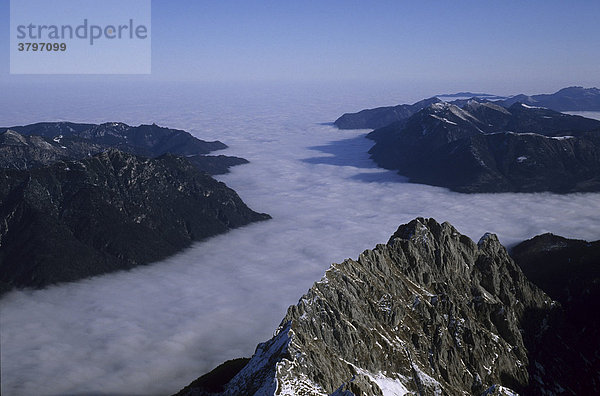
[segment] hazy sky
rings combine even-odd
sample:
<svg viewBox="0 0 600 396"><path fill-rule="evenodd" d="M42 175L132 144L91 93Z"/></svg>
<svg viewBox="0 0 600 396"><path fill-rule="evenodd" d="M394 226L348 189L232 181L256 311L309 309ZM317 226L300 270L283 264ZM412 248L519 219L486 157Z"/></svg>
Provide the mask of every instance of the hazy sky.
<svg viewBox="0 0 600 396"><path fill-rule="evenodd" d="M130 79L224 81L383 81L440 86L444 90L484 90L502 94L551 92L568 85L596 86L600 84L600 2L596 0L582 1L420 1L231 1L153 0L152 5L152 76L131 76ZM22 81L33 78L9 75L8 58L0 64L0 81ZM8 29L0 29L0 51L8 55ZM5 22L9 21L9 0L2 0L0 12ZM56 76L37 77L32 80L42 82L64 78ZM77 80L77 76L65 77Z"/></svg>

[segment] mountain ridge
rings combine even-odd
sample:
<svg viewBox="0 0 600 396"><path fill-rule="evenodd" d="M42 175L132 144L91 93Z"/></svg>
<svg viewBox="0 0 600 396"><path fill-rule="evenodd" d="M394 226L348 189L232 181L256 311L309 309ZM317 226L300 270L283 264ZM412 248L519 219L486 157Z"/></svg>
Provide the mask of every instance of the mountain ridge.
<svg viewBox="0 0 600 396"><path fill-rule="evenodd" d="M521 94L498 100L491 100L495 95L487 94L481 97L477 97L478 94L472 94L470 98L480 101L490 102L507 108L518 102L533 106L539 106L558 111L600 111L600 88L586 88L574 86L562 89L552 94L527 95ZM412 104L402 104L394 106L387 106L370 109L365 109L355 113L346 113L339 117L333 124L340 129L375 129L387 126L395 122L404 121L418 111L432 103L435 99L441 101L437 96ZM464 94L471 94L469 91L455 94L437 95L441 97L459 98L450 102L461 107L470 99L463 99ZM430 101L425 106L421 105L424 101Z"/></svg>
<svg viewBox="0 0 600 396"><path fill-rule="evenodd" d="M461 108L448 102L439 102L422 109L406 120L375 130L366 136L376 142L369 152L373 160L381 167L396 171L413 182L446 187L458 192L469 193L552 191L558 193L600 191L600 121L564 114L551 110L514 102L508 109L492 103L470 100Z"/></svg>
<svg viewBox="0 0 600 396"><path fill-rule="evenodd" d="M543 364L550 364L553 360L540 360L539 343L542 335L551 333L561 310L561 306L528 280L493 234L485 234L476 244L447 223L440 224L432 219L418 218L398 228L386 244L364 251L357 260L348 259L329 268L323 277L296 304L290 307L272 339L259 345L250 361L242 368L231 368L236 374L216 391L209 391L201 385L185 387L178 395L294 394L321 395L465 394L488 395L540 394L559 391L569 378L543 373Z"/></svg>
<svg viewBox="0 0 600 396"><path fill-rule="evenodd" d="M596 88L586 88L579 86L572 86L561 89L553 94L541 94L528 96L523 94L513 96L499 102L504 106L509 106L516 102L519 102L531 105L544 107L558 111L600 111L600 89Z"/></svg>
<svg viewBox="0 0 600 396"><path fill-rule="evenodd" d="M150 125L144 124L134 127L118 122L108 122L101 124L82 124L66 122L44 122L0 129L0 167L24 169L49 165L58 160L78 160L114 148L133 154L148 157L157 157L167 153L186 157L199 169L213 175L227 173L230 166L249 163L243 158L222 155L216 156L206 155L214 151L224 149L228 146L219 141L210 142L198 139L186 131L161 127L154 124Z"/></svg>

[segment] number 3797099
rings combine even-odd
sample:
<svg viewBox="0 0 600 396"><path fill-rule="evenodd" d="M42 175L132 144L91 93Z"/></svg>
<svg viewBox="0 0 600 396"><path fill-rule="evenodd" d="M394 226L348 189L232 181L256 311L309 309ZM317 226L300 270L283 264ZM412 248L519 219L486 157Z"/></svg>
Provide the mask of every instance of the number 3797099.
<svg viewBox="0 0 600 396"><path fill-rule="evenodd" d="M37 51L41 52L66 51L67 47L66 43L29 43L20 42L18 45L18 51Z"/></svg>

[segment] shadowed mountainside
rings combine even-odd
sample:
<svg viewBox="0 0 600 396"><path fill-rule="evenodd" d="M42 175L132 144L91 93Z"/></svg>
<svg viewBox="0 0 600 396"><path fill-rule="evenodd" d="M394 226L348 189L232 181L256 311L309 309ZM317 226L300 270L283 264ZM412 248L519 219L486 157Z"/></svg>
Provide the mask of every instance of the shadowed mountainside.
<svg viewBox="0 0 600 396"><path fill-rule="evenodd" d="M597 314L600 310L600 241L590 242L569 239L551 234L543 234L521 243L512 249L511 255L529 279L561 304L564 311L559 315L555 316L549 324L553 331L546 332L532 353L536 355L536 364L530 367L532 377L538 379L547 376L560 379L559 383L566 390L562 393L579 395L600 394L600 318Z"/></svg>
<svg viewBox="0 0 600 396"><path fill-rule="evenodd" d="M246 206L234 191L193 166L188 160L167 154L151 159L136 156L113 149L80 161L60 161L46 167L24 170L0 169L0 269L2 290L6 291L13 287L43 287L52 283L69 281L157 261L197 241L255 221L269 219L268 215L254 212Z"/></svg>
<svg viewBox="0 0 600 396"><path fill-rule="evenodd" d="M392 124L374 131L367 136L375 141L375 145L369 150L372 159L383 168L397 171L412 182L446 187L459 192L471 193L492 192L528 192L549 191L560 193L600 191L600 121L567 115L543 108L537 108L517 103L506 109L498 105L470 100L461 108L449 103L436 103L418 112L405 121Z"/></svg>

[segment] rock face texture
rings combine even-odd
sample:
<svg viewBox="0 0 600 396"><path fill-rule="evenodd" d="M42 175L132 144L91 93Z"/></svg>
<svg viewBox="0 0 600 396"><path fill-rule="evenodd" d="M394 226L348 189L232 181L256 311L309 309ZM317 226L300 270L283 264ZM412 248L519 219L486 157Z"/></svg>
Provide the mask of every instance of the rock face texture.
<svg viewBox="0 0 600 396"><path fill-rule="evenodd" d="M334 264L295 306L291 306L273 338L259 345L252 359L225 385L215 392L202 385L184 389L180 395L405 395L508 395L532 387L528 369L533 363L528 356L528 346L536 344L536 337L545 334L544 322L558 307L542 290L529 282L493 234L485 234L477 244L446 223L440 224L434 220L419 218L399 227L388 243L362 253L357 260L346 260L340 264Z"/></svg>
<svg viewBox="0 0 600 396"><path fill-rule="evenodd" d="M193 166L188 160L168 154L152 159L140 157L113 149L80 161L59 161L47 167L24 170L0 169L0 283L2 292L14 287L39 287L58 282L69 281L156 261L187 246L192 242L256 221L268 219L268 215L254 212L246 206L234 191Z"/></svg>
<svg viewBox="0 0 600 396"><path fill-rule="evenodd" d="M134 127L122 123L80 124L65 122L57 123L41 123L0 129L0 168L27 169L49 165L59 160L73 160L82 159L112 148L140 156L157 157L167 153L187 157L197 168L210 174L218 174L227 173L230 166L247 163L248 161L242 158L226 156L209 156L205 154L228 147L220 141L209 142L198 139L185 131L160 127L154 124Z"/></svg>
<svg viewBox="0 0 600 396"><path fill-rule="evenodd" d="M600 121L559 113L552 110L516 103L507 109L494 104L470 100L461 108L449 103L435 103L407 119L373 131L367 136L376 142L369 152L373 160L381 167L394 170L407 177L413 182L446 187L455 191L468 193L491 192L529 192L550 191L560 193L600 191Z"/></svg>
<svg viewBox="0 0 600 396"><path fill-rule="evenodd" d="M561 304L563 309L556 313L547 324L549 330L544 333L543 338L531 352L534 364L529 367L536 386L546 390L548 394L589 395L600 394L600 314L600 245L600 241L590 242L568 239L550 234L544 234L523 242L512 249L511 254L528 278Z"/></svg>

